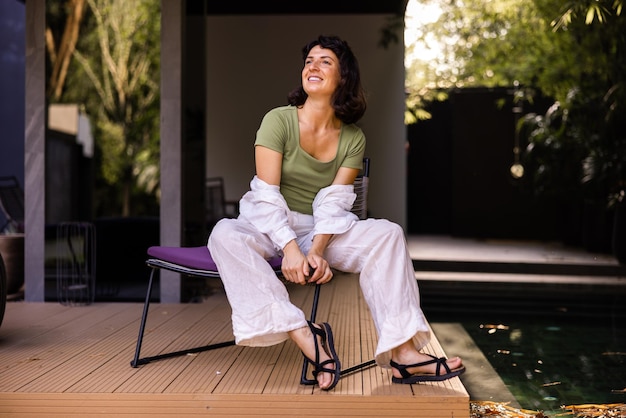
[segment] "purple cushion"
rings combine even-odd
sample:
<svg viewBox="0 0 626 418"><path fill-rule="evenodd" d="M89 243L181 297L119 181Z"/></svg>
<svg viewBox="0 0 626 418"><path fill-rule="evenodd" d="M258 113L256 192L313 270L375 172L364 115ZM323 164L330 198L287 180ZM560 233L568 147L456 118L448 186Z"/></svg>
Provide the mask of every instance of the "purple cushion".
<svg viewBox="0 0 626 418"><path fill-rule="evenodd" d="M210 252L206 246L194 247L179 247L157 246L153 246L148 248L147 252L149 256L165 261L186 267L200 270L217 271L217 267L211 256ZM274 257L268 260L274 270L280 270L282 259L281 257Z"/></svg>

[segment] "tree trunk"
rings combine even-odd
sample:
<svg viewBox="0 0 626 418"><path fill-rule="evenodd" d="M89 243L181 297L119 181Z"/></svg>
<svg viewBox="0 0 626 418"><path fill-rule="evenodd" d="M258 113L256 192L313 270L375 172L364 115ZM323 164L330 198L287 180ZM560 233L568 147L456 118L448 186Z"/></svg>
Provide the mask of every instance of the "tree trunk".
<svg viewBox="0 0 626 418"><path fill-rule="evenodd" d="M67 18L63 35L58 48L55 47L50 30L46 29L46 43L53 66L52 72L49 81L48 96L56 101L61 97L70 62L77 42L84 9L84 4L85 0L68 0L68 9L71 11Z"/></svg>

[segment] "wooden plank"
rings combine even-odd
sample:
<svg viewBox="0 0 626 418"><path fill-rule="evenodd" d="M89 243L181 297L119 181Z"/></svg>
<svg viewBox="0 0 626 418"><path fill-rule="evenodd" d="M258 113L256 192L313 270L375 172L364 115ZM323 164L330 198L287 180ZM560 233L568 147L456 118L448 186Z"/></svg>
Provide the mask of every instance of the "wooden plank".
<svg viewBox="0 0 626 418"><path fill-rule="evenodd" d="M79 393L83 392L108 393L119 391L127 382L140 373L140 369L131 368L130 362L133 357L141 313L141 308L123 320L126 326L117 333L101 340L95 348L97 352L102 352L107 354L101 363L94 362L88 365L82 377L66 390L69 392ZM151 338L156 329L178 317L182 317L187 306L160 306L151 307L152 318L146 328L145 347L144 353L153 347L150 342L155 338ZM79 369L82 366L76 365Z"/></svg>
<svg viewBox="0 0 626 418"><path fill-rule="evenodd" d="M237 366L226 372L222 380L213 393L221 394L223 393L230 394L237 394L241 393L252 394L259 394L263 393L267 380L273 368L277 361L284 344L284 343L267 347L247 347L242 350L241 354L237 360Z"/></svg>
<svg viewBox="0 0 626 418"><path fill-rule="evenodd" d="M104 335L108 335L113 332L115 327L111 321L115 321L115 316L123 315L125 310L136 309L132 305L120 306L113 304L106 304L98 307L79 307L74 310L72 320L65 323L43 333L39 333L35 330L31 330L32 337L20 341L16 341L11 346L11 350L2 350L2 357L4 361L5 367L0 374L0 391L6 390L10 388L25 388L33 381L72 358L83 353Z"/></svg>
<svg viewBox="0 0 626 418"><path fill-rule="evenodd" d="M111 364L119 355L121 348L131 348L132 338L137 332L137 308L129 305L127 308L110 317L72 341L74 354L64 359L53 368L54 372L47 373L22 388L22 390L32 392L73 391L85 376L98 376L98 382L108 381L107 372L111 373ZM120 378L121 374L117 373L116 379Z"/></svg>
<svg viewBox="0 0 626 418"><path fill-rule="evenodd" d="M292 341L288 340L283 343L270 347L244 347L236 367L226 375L214 393L218 394L229 393L310 393L314 388L305 386L299 384L302 357L298 348ZM303 309L307 318L310 314L313 298L314 286L305 286L289 283L285 283L290 295L291 302Z"/></svg>
<svg viewBox="0 0 626 418"><path fill-rule="evenodd" d="M243 347L231 346L233 347L222 348L209 352L196 354L192 355L194 361L180 373L174 377L172 383L162 393L213 393L216 387L221 381L224 374L235 364L236 359L240 357Z"/></svg>
<svg viewBox="0 0 626 418"><path fill-rule="evenodd" d="M197 331L199 324L219 322L224 327L230 327L230 308L225 300L214 298L211 303L179 305L159 304L152 306L146 322L146 333L143 344L142 356L151 356L163 353L206 344L217 341L201 342L195 333L189 332L190 330ZM165 320L154 323L156 318L165 319ZM232 340L232 330L230 336L225 340ZM159 336L158 338L152 337L151 333Z"/></svg>
<svg viewBox="0 0 626 418"><path fill-rule="evenodd" d="M241 354L243 347L231 346L193 354L186 355L188 361L185 368L178 371L172 382L164 389L164 393L211 393L220 382L228 369L232 367L236 360ZM230 311L226 318L218 316L216 311L211 311L196 324L186 333L185 338L179 338L179 344L174 348L177 350L232 340L234 338L230 321ZM193 305L193 310L186 311L187 315L196 316L200 315L205 304ZM154 368L157 372L161 363L171 361L166 360L147 365L145 368ZM206 301L210 304L217 305L219 299L212 297ZM187 334L196 335L195 339L189 341ZM222 302L225 297L221 296ZM141 373L137 376L138 380Z"/></svg>
<svg viewBox="0 0 626 418"><path fill-rule="evenodd" d="M369 313L360 311L358 305L358 296L360 292L357 276L339 273L329 285L329 292L333 290L327 302L331 305L329 322L333 327L336 348L344 370L349 367L360 363L362 358L358 335L360 334L360 315ZM362 393L362 375L358 373L353 373L342 377L336 388L340 392L346 394Z"/></svg>
<svg viewBox="0 0 626 418"><path fill-rule="evenodd" d="M14 396L9 403L4 399L0 400L0 410L12 416L38 416L43 417L82 416L123 415L160 417L201 415L208 416L241 417L275 417L279 416L324 417L401 417L432 418L469 417L469 408L461 409L453 409L454 404L443 400L418 402L412 399L408 402L406 397L387 397L335 396L327 393L323 400L316 396L300 395L263 395L261 400L258 395L238 395L178 394L116 394L79 394L53 394L37 397L32 394L28 396Z"/></svg>
<svg viewBox="0 0 626 418"><path fill-rule="evenodd" d="M304 417L389 416L436 418L442 417L469 418L469 398L458 377L444 382L413 385L392 385L390 371L377 366L344 377L334 390L326 392L314 386L299 385L303 356L291 340L271 347L231 347L155 362L133 369L129 364L134 352L141 312L141 304L96 304L84 307L67 307L56 304L10 305L6 323L9 339L2 339L0 357L7 368L0 370L0 415L23 416L83 416L87 415L180 416L194 415L225 416L300 416ZM231 339L230 308L224 294L219 291L200 304L174 305L153 304L148 321L143 354L154 355L165 351ZM376 343L375 328L359 288L357 275L338 276L330 283L323 286L317 320L331 322L344 368L372 358ZM292 300L302 307L309 315L313 286L288 285ZM425 350L436 355L446 355L434 337ZM21 313L17 319L11 311Z"/></svg>
<svg viewBox="0 0 626 418"><path fill-rule="evenodd" d="M7 302L6 310L0 333L3 339L7 338L11 338L11 334L15 332L21 332L25 329L32 327L54 326L53 318L58 315L72 311L72 307L59 304L37 303L33 303L22 301L15 301L13 302Z"/></svg>
<svg viewBox="0 0 626 418"><path fill-rule="evenodd" d="M277 394L310 395L317 389L313 386L305 385L300 385L300 379L303 361L303 356L296 344L291 341L285 342L280 356L280 360L275 366L267 382L267 385L264 391L265 394Z"/></svg>
<svg viewBox="0 0 626 418"><path fill-rule="evenodd" d="M184 309L166 321L152 328L146 342L150 342L142 352L142 356L159 354L232 340L233 338L230 320L230 309L224 301L215 299L210 304L186 304ZM115 391L127 393L148 391L153 392L163 392L169 390L174 380L181 376L200 356L211 356L215 353L212 351L162 360L139 366L131 376L117 387ZM222 362L213 364L212 368L225 370L230 366L241 349L236 347L221 348L215 351L226 350L226 357L223 352L218 354L218 359ZM166 314L180 305L158 305ZM221 376L215 374L211 388L218 384ZM205 380L203 387L207 388Z"/></svg>

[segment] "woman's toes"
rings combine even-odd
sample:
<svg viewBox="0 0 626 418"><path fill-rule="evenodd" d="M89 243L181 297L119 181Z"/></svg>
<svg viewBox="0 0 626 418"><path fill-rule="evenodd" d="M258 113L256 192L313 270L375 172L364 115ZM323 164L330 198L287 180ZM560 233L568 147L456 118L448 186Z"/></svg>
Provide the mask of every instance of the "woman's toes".
<svg viewBox="0 0 626 418"><path fill-rule="evenodd" d="M461 358L457 357L455 357L448 359L446 362L449 368L452 369L456 369L462 366L462 362Z"/></svg>
<svg viewBox="0 0 626 418"><path fill-rule="evenodd" d="M331 382L332 382L332 379L329 373L321 373L319 374L318 375L318 384L321 390L329 387Z"/></svg>

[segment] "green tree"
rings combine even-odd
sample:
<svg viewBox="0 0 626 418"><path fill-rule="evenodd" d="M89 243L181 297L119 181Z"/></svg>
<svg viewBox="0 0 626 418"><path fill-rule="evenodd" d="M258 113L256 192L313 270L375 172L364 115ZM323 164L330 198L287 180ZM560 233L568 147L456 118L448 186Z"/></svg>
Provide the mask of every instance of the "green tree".
<svg viewBox="0 0 626 418"><path fill-rule="evenodd" d="M49 1L46 6L49 10L45 34L47 54L51 65L48 77L47 92L48 98L53 101L57 101L61 98L64 88L69 68L79 35L81 24L84 14L85 0L69 0L65 3L53 2Z"/></svg>
<svg viewBox="0 0 626 418"><path fill-rule="evenodd" d="M451 89L475 86L512 86L516 82L526 85L534 85L543 69L552 68L542 51L549 50L554 43L555 34L550 30L549 21L542 17L532 3L526 0L497 0L486 2L479 0L423 0L425 4L436 4L441 11L439 18L421 28L418 43L434 45L440 52L434 59L424 60L418 58L407 69L408 108L416 116L414 121L424 117L423 106L434 100L446 99L445 92Z"/></svg>
<svg viewBox="0 0 626 418"><path fill-rule="evenodd" d="M546 56L557 62L572 64L564 66L555 66L551 75L538 84L542 89L555 97L562 114L562 125L555 127L544 123L547 115L531 116L531 126L546 125L546 129L539 131L535 129L529 137L530 147L527 159L536 161L537 149L550 149L554 159L568 145L575 146L582 155L576 161L577 187L587 205L611 206L615 198L626 186L626 125L623 116L626 104L626 20L622 15L622 0L593 1L585 0L570 1L564 5L555 0L534 0L538 8L544 15L553 17L550 24L559 42L553 49L545 52ZM544 172L555 166L540 165L540 171ZM558 57L567 57L558 61Z"/></svg>
<svg viewBox="0 0 626 418"><path fill-rule="evenodd" d="M96 216L125 216L151 214L158 212L159 144L160 0L68 0L62 8L58 2L48 1L48 11L52 25L51 33L71 32L77 34L76 24L80 24L80 32L67 74L67 79L58 91L60 95L50 98L60 102L81 104L93 122L96 154L96 184L94 194ZM83 2L87 4L82 21L62 17L70 16L78 3Z"/></svg>
<svg viewBox="0 0 626 418"><path fill-rule="evenodd" d="M96 93L100 103L95 110L99 149L101 153L101 176L112 192L109 196L121 195L121 215L126 216L133 214L131 206L132 196L142 191L153 193L158 187L158 130L159 74L160 4L158 0L140 0L131 2L119 0L87 0L95 23L96 48L77 49L75 56L91 83L91 91Z"/></svg>
<svg viewBox="0 0 626 418"><path fill-rule="evenodd" d="M465 86L512 86L517 81L523 86L524 98L531 100L533 91L537 90L555 99L560 117L557 124L551 114L544 120L531 114L525 119L535 126L527 128L538 142L530 145L544 162L555 161L561 151L577 159L576 182L572 187L584 185L585 199L603 200L626 186L626 129L624 119L626 100L626 23L622 12L623 0L495 0L488 2L477 0L422 0L437 3L442 11L440 18L423 29L422 42L435 38L443 50L438 58L429 62L418 61L408 69L407 84L409 92L408 106L415 106L414 115L419 115L420 106L438 96L432 93ZM548 166L540 164L537 169L545 180Z"/></svg>
<svg viewBox="0 0 626 418"><path fill-rule="evenodd" d="M496 0L488 2L477 0L425 0L421 3L436 3L441 11L438 19L422 28L418 41L427 44L435 43L440 52L433 60L415 60L407 70L407 81L410 100L419 105L441 96L433 95L433 90L444 92L449 89L476 86L513 86L516 81L525 86L537 86L556 72L555 65L559 68L568 66L567 57L556 57L563 62L556 62L545 53L555 47L558 35L551 30L550 21L542 15L532 2L525 0Z"/></svg>
<svg viewBox="0 0 626 418"><path fill-rule="evenodd" d="M442 51L436 58L428 61L416 60L407 70L407 82L410 96L435 97L429 89L443 90L468 86L512 86L516 80L522 85L539 88L543 93L564 101L572 88L590 69L594 70L593 76L605 77L607 73L607 60L612 59L605 47L597 44L607 41L610 34L607 23L620 15L622 0L573 0L565 3L561 0L495 0L488 2L477 0L421 0L425 4L436 3L441 10L440 18L422 28L419 41L426 44L435 42ZM617 34L617 40L624 35ZM423 103L418 99L414 103Z"/></svg>

